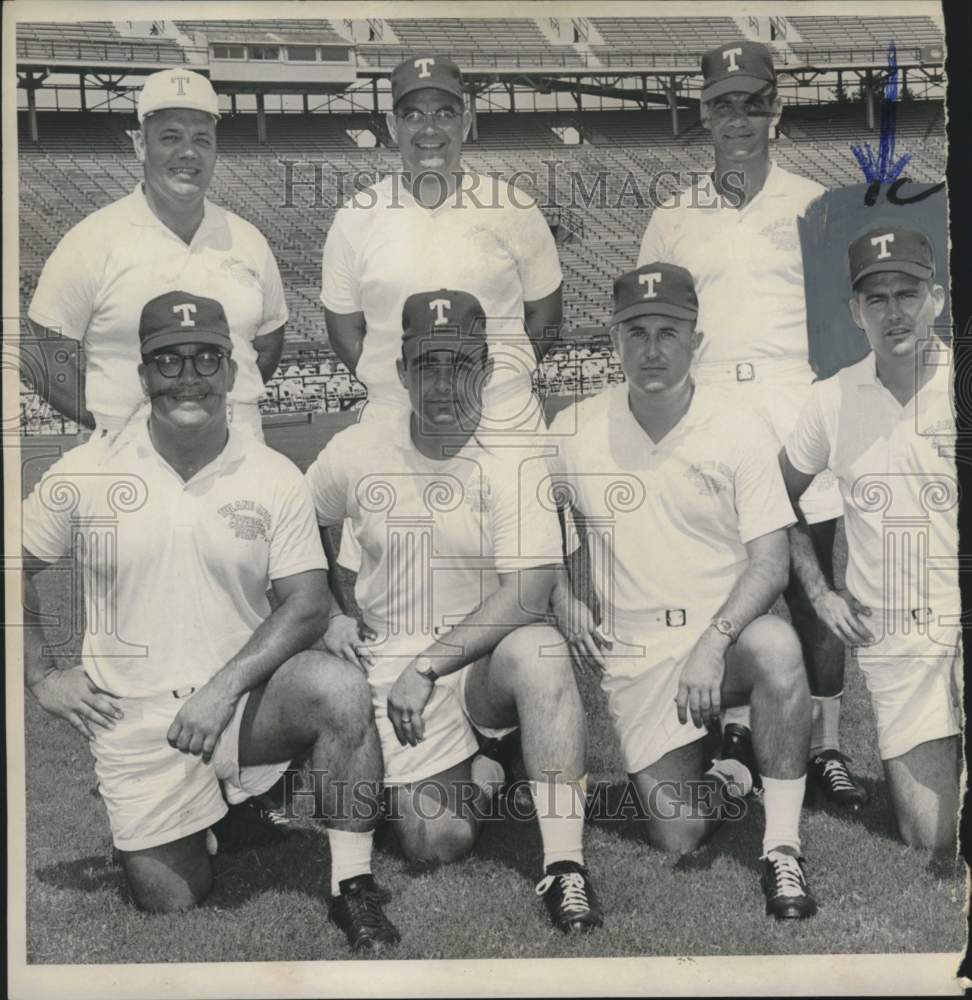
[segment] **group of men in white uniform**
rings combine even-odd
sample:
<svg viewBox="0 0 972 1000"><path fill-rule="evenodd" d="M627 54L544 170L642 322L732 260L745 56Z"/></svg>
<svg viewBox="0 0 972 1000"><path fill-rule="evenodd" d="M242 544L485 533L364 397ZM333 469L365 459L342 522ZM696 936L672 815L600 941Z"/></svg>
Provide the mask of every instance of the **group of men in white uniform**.
<svg viewBox="0 0 972 1000"><path fill-rule="evenodd" d="M97 436L53 466L24 506L28 576L72 551L72 507L56 500L72 482L85 517L117 511L119 570L84 566L118 608L127 638L147 651L108 662L89 633L82 667L64 671L29 639L26 680L43 705L90 737L103 798L136 902L152 910L198 903L212 882L204 834L230 803L260 792L300 752L329 774L386 790L385 807L407 857L424 863L456 860L472 850L501 768L481 747L507 746L516 729L544 848L539 892L555 925L565 931L598 928L604 919L583 853L586 724L571 661L599 670L626 769L644 807L647 840L663 850L690 851L718 826L725 802L761 787L766 819L760 869L767 914L786 920L814 914L798 829L808 773L834 803L859 811L867 796L848 771L837 738L845 645L855 647L875 706L881 752L902 838L922 848L952 844L958 792L958 650L955 511L947 353L928 330L945 303L927 238L893 224L863 234L850 246L850 310L873 352L835 377L812 386L797 217L823 189L769 160L769 132L781 109L766 47L744 40L709 51L703 59L702 121L714 137L715 169L704 191L684 192L652 214L636 268L615 280L611 336L627 381L564 411L546 428L529 376L561 326L561 274L553 239L538 207L460 166L469 119L459 68L442 55L409 59L393 70L389 130L401 149L404 170L339 211L324 244L322 299L332 348L369 388L361 422L334 437L300 481L295 468L261 443L256 401L279 356L286 310L274 258L257 230L204 199L215 161L216 96L205 79L181 68L150 76L138 103L144 184L71 230L47 263L29 312L41 352L64 336L82 341L88 366L83 393L52 382L41 392ZM333 857L329 909L355 950L398 940L370 866L375 811L351 816L324 786L320 792ZM882 515L889 505L922 515L929 541L905 568L892 562ZM834 521L847 517L847 591L833 586ZM136 474L147 495L123 510L101 483ZM720 757L705 761L703 736L723 724ZM311 510L324 536L334 597L328 591ZM353 592L337 583L338 560L349 565ZM785 595L793 626L769 609ZM173 599L129 583L154 580ZM701 781L713 795L688 795Z"/></svg>

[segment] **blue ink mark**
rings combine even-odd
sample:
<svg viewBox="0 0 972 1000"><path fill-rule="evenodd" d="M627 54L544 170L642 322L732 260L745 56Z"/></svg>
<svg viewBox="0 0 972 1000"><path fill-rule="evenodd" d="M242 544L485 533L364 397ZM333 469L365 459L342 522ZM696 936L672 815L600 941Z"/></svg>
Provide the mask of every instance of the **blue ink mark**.
<svg viewBox="0 0 972 1000"><path fill-rule="evenodd" d="M888 49L888 75L882 100L879 150L876 157L870 144L852 145L851 150L858 162L868 183L889 184L895 181L912 158L911 154L904 154L895 162L896 104L898 97L898 74L895 43L891 42Z"/></svg>

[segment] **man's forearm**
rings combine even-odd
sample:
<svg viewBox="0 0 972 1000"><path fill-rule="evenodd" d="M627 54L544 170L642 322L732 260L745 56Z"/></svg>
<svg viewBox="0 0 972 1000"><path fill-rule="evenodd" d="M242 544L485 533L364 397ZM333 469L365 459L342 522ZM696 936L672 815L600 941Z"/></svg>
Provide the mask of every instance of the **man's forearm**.
<svg viewBox="0 0 972 1000"><path fill-rule="evenodd" d="M289 658L307 649L323 635L327 620L326 594L322 599L319 594L286 598L261 624L237 654L232 657L213 678L212 682L225 684L231 696L238 697L265 681Z"/></svg>
<svg viewBox="0 0 972 1000"><path fill-rule="evenodd" d="M557 569L551 566L524 572L543 574L542 582L532 590L529 601L524 601L521 587L516 585L502 586L485 600L480 608L468 615L444 636L430 644L417 658L427 658L437 675L444 676L452 673L492 652L500 642L516 628L544 620Z"/></svg>
<svg viewBox="0 0 972 1000"><path fill-rule="evenodd" d="M321 527L320 533L328 564L328 580L331 591L341 612L362 621L362 612L355 598L355 589L358 573L340 565L339 560L343 525ZM331 611L332 616L339 611L333 607Z"/></svg>
<svg viewBox="0 0 972 1000"><path fill-rule="evenodd" d="M786 587L786 567L781 565L775 560L751 560L747 568L732 589L727 599L715 616L728 618L740 632L760 615L767 613Z"/></svg>
<svg viewBox="0 0 972 1000"><path fill-rule="evenodd" d="M793 571L811 602L815 600L830 589L830 585L824 573L816 553L806 524L801 517L800 521L789 528L788 535Z"/></svg>
<svg viewBox="0 0 972 1000"><path fill-rule="evenodd" d="M38 592L34 582L32 573L25 573L23 577L23 606L24 674L25 686L32 691L37 684L58 667L52 657L44 651L45 644L43 627L40 613Z"/></svg>
<svg viewBox="0 0 972 1000"><path fill-rule="evenodd" d="M59 414L85 428L92 429L96 426L94 418L85 406L84 373L79 363L79 349L65 351L66 360L54 363L53 354L39 343L27 341L21 344L21 366L23 380L35 389L37 395Z"/></svg>

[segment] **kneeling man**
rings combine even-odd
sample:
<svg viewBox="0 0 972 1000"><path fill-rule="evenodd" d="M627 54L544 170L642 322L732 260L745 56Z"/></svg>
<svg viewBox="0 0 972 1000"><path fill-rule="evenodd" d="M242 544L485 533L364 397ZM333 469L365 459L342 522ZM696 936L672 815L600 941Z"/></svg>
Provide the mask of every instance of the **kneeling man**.
<svg viewBox="0 0 972 1000"><path fill-rule="evenodd" d="M311 647L323 634L330 595L310 498L298 469L282 455L227 425L227 402L236 372L227 320L220 302L175 290L151 300L141 312L139 377L152 406L147 421L132 422L107 448L77 447L55 463L24 504L26 684L46 710L74 725L89 741L111 828L136 905L163 913L198 905L214 884L206 833L226 812L221 780L232 802L263 793L275 782L293 757L310 751L312 767L324 774L316 815L327 816L332 865L330 912L355 950L395 942L399 935L381 911L383 897L371 874L371 835L377 820L382 763L366 685L355 668ZM46 610L32 579L39 569L71 557L78 550L89 610L81 662L65 670L44 645L39 623ZM341 801L341 790L354 787L357 812ZM277 601L272 612L266 594L271 586Z"/></svg>
<svg viewBox="0 0 972 1000"><path fill-rule="evenodd" d="M704 736L723 708L750 702L757 764L764 783L765 823L762 876L767 912L779 919L811 917L817 908L805 878L799 831L812 709L798 640L788 623L767 613L787 584L789 568L787 526L795 520L773 455L777 444L767 424L728 389L694 384L688 371L703 334L695 328L698 305L692 275L682 267L651 262L616 279L611 335L627 381L559 414L550 429L558 448L558 471L584 543L569 560L571 583L562 577L553 598L559 622L576 654L598 666L627 769L644 808L648 841L665 851L690 852L716 827L720 812L721 776L745 794L749 772L735 761L723 760L705 781ZM589 558L595 592L588 598L583 588Z"/></svg>
<svg viewBox="0 0 972 1000"><path fill-rule="evenodd" d="M349 520L363 554L354 594L375 641L354 651L366 664L383 751L390 818L406 856L419 862L451 862L473 849L484 818L471 767L478 748L477 734L497 738L520 726L524 763L535 801L544 851L544 874L538 886L554 925L565 931L599 926L602 918L582 856L586 735L584 712L569 659L556 627L543 624L562 551L558 522L552 506L543 507L537 493L547 464L536 448L488 450L477 438L484 388L492 371L482 306L469 292L444 290L410 295L403 305L399 376L408 394L411 410L401 419L363 422L343 431L327 445L307 474L321 527Z"/></svg>
<svg viewBox="0 0 972 1000"><path fill-rule="evenodd" d="M802 523L792 531L794 567L823 622L854 650L870 694L877 724L878 744L900 835L907 844L922 848L955 849L961 764L960 639L961 603L956 559L958 498L950 351L929 329L945 304L945 290L936 283L932 245L923 233L893 225L868 231L850 244L851 314L873 349L864 359L816 385L779 459L794 505L817 473L829 467L837 477L843 497L848 544L847 589L836 593L825 580Z"/></svg>

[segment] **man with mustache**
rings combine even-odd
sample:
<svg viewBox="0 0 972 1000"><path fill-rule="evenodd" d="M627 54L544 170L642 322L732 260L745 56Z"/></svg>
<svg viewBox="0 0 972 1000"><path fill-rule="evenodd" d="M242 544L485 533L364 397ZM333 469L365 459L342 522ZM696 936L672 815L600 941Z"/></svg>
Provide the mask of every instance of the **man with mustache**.
<svg viewBox="0 0 972 1000"><path fill-rule="evenodd" d="M101 438L121 429L144 402L138 377L139 349L137 318L144 302L173 287L215 297L226 305L238 374L229 398L230 421L263 439L258 402L279 361L288 313L278 267L266 239L252 224L206 199L217 161L218 98L208 79L182 66L148 75L138 97L139 130L132 133L136 156L143 166L143 178L130 194L86 217L66 234L46 262L28 312L34 339L23 344L26 356L36 359L36 391L58 412ZM65 364L55 359L64 352L64 338L80 343L85 364L83 380L77 353Z"/></svg>
<svg viewBox="0 0 972 1000"><path fill-rule="evenodd" d="M89 742L116 849L137 906L152 912L171 912L196 906L214 885L206 833L228 811L220 786L234 803L268 790L296 756L309 752L313 770L324 779L314 792L317 815L327 817L331 859L330 913L355 951L383 947L399 939L382 910L384 896L371 875L372 834L378 818L381 759L365 681L354 667L311 647L323 634L330 595L310 498L298 468L227 420L227 402L237 371L227 317L219 301L176 290L154 298L141 309L138 331L142 360L137 370L151 410L99 448L74 448L50 469L24 504L25 684L48 712L71 723ZM46 608L33 581L37 572L76 553L90 603L81 662L66 667L43 643L41 624Z"/></svg>
<svg viewBox="0 0 972 1000"><path fill-rule="evenodd" d="M779 120L781 109L771 51L765 45L740 39L707 51L702 58L701 123L712 135L715 171L656 208L644 234L638 264L659 260L681 265L692 273L698 290L701 328L707 332L693 371L697 385L722 384L733 390L739 400L762 411L782 442L791 429L816 375L809 365L803 265L796 220L825 189L818 183L782 170L770 157L770 132ZM814 721L810 749L810 774L818 790L841 807L858 812L866 803L866 790L851 777L839 747L839 719L844 673L844 647L818 619L795 576L784 595L803 647L814 703ZM843 508L832 475L823 474L800 501L820 563L831 580L836 522ZM757 786L747 708L742 706L725 713L722 759L734 758L748 765Z"/></svg>
<svg viewBox="0 0 972 1000"><path fill-rule="evenodd" d="M849 245L850 313L873 349L864 359L816 385L779 457L784 478L795 505L816 474L828 467L837 477L843 498L848 542L846 589L837 592L820 568L802 522L792 533L794 566L821 619L856 655L870 694L877 724L879 749L901 838L910 846L954 851L961 765L961 603L956 562L958 493L950 351L930 330L945 305L945 289L936 282L932 245L924 233L893 224L870 229Z"/></svg>

